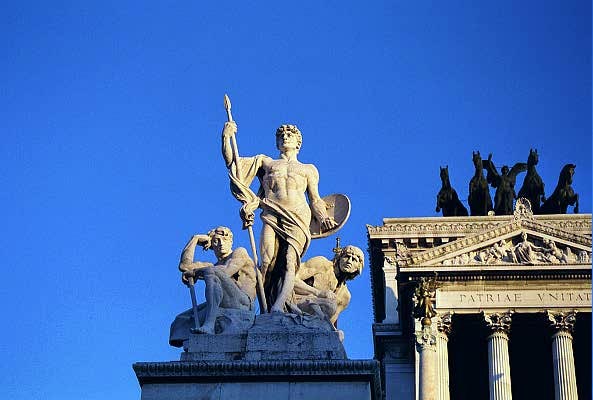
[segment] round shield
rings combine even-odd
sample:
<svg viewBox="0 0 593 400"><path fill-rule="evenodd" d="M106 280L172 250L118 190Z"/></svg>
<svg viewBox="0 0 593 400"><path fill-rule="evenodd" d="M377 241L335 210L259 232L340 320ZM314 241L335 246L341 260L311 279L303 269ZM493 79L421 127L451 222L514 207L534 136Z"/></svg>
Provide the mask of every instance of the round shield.
<svg viewBox="0 0 593 400"><path fill-rule="evenodd" d="M326 209L327 215L335 220L337 224L337 226L327 231L322 231L319 221L313 216L310 225L310 229L312 240L329 236L337 232L345 224L349 217L350 213L350 201L347 196L340 194L332 194L321 198L326 204Z"/></svg>

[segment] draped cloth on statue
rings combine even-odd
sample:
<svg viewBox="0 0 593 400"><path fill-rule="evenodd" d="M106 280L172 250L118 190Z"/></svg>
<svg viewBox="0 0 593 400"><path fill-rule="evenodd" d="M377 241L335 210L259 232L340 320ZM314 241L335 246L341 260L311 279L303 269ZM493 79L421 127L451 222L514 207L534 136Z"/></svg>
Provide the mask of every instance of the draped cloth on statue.
<svg viewBox="0 0 593 400"><path fill-rule="evenodd" d="M309 246L311 239L310 229L311 211L307 203L290 209L275 201L266 198L261 187L257 195L248 187L256 176L261 180L263 173L260 169L267 156L263 155L258 155L253 157L243 157L239 159L240 173L240 179L234 162L229 170L230 185L233 196L242 203L241 212L244 228L253 224L253 215L256 208L262 208L261 220L272 227L278 236L284 240L295 249L297 254L302 257Z"/></svg>
<svg viewBox="0 0 593 400"><path fill-rule="evenodd" d="M311 217L311 210L306 201L299 205L289 208L271 199L266 198L261 185L257 195L248 187L256 176L261 182L264 172L261 167L268 157L264 155L259 155L252 157L243 157L239 159L240 178L237 173L236 163L232 163L229 173L230 184L232 195L243 204L240 211L244 229L254 224L254 211L258 208L262 209L261 218L263 223L271 227L277 235L276 249L273 263L265 273L264 280L264 286L269 304L273 304L277 293L281 288L284 274L282 272L286 267L286 252L287 246L293 247L297 256L297 270L300 265L300 260L304 255L309 246L311 239L310 227Z"/></svg>
<svg viewBox="0 0 593 400"><path fill-rule="evenodd" d="M264 198L259 202L262 209L261 217L262 221L273 228L277 235L295 249L299 259L303 257L311 242L311 235L309 227L311 219L311 211L309 206L306 202L299 206L289 209L279 204L273 200Z"/></svg>
<svg viewBox="0 0 593 400"><path fill-rule="evenodd" d="M261 272L265 274L264 279L264 289L268 306L271 307L275 302L284 284L286 265L286 257L288 246L292 247L297 255L296 260L295 271L299 269L301 260L309 246L311 240L311 236L309 228L311 217L311 211L308 204L305 202L301 205L289 209L270 199L265 198L260 201L260 205L262 212L260 217L262 221L273 229L276 235L276 243L273 261L266 271ZM295 302L291 299L286 302L290 305Z"/></svg>
<svg viewBox="0 0 593 400"><path fill-rule="evenodd" d="M248 187L256 176L261 180L261 173L259 170L267 156L263 155L258 155L254 157L243 157L239 159L240 171L240 178L238 175L236 165L234 162L229 169L229 176L231 192L235 198L241 202L242 206L240 210L240 215L243 222L243 229L253 225L254 219L254 212L259 206L260 198L263 198L263 192L261 188L257 195Z"/></svg>

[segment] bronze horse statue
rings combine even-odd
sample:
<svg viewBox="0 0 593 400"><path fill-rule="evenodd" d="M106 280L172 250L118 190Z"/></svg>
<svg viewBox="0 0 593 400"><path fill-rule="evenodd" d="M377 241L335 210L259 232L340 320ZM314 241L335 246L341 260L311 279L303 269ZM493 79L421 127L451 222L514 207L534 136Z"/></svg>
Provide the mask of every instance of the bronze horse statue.
<svg viewBox="0 0 593 400"><path fill-rule="evenodd" d="M541 208L541 214L566 214L568 205L574 206L574 213L579 213L578 195L571 186L576 165L574 164L566 164L562 169L559 177L558 184L553 193L544 203Z"/></svg>
<svg viewBox="0 0 593 400"><path fill-rule="evenodd" d="M475 173L469 184L469 191L468 202L472 216L486 216L493 208L487 180L486 179L483 172L483 166L482 159L479 152L473 152L472 158L475 168Z"/></svg>
<svg viewBox="0 0 593 400"><path fill-rule="evenodd" d="M444 217L453 216L467 216L468 212L459 199L455 190L451 186L448 171L448 165L444 168L440 167L440 175L442 186L437 196L436 213L442 210L442 214Z"/></svg>
<svg viewBox="0 0 593 400"><path fill-rule="evenodd" d="M536 170L536 166L539 160L537 150L531 149L527 162L527 173L524 179L523 184L518 193L518 198L522 197L528 199L531 205L532 210L534 214L541 214L541 203L545 202L544 183Z"/></svg>

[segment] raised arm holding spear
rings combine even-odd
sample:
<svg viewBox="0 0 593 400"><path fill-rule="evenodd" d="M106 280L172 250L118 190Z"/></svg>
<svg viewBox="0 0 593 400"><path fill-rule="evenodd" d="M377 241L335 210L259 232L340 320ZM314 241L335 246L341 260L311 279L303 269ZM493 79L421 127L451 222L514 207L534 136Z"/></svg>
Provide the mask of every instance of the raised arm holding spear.
<svg viewBox="0 0 593 400"><path fill-rule="evenodd" d="M238 146L234 134L231 135L232 158L233 165L226 165L229 169L229 176L231 180L231 190L237 199L243 203L240 214L243 221L243 228L248 230L249 237L256 275L256 285L258 301L260 309L260 313L267 313L267 307L266 299L263 287L263 278L259 268L257 249L253 232L254 210L257 206L258 200L257 196L249 188L249 184L245 185L242 180L239 159ZM224 105L227 115L228 122L234 123L231 111L231 103L229 97L225 93L224 98ZM223 142L223 155L225 151Z"/></svg>

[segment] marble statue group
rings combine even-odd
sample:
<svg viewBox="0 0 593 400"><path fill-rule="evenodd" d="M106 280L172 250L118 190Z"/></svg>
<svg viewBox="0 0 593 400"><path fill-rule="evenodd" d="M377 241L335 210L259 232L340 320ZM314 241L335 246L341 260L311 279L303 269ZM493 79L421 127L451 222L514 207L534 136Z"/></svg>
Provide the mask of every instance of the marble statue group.
<svg viewBox="0 0 593 400"><path fill-rule="evenodd" d="M312 239L324 237L336 232L347 221L350 204L345 195L319 196L319 174L315 165L299 162L298 156L303 140L301 132L295 125L283 124L277 130L275 136L279 156L275 158L264 155L249 157L239 156L236 139L237 125L232 118L229 98L224 96L228 120L224 125L221 137L222 158L228 170L231 193L241 204L240 216L244 227L249 233L252 255L243 246L233 250L233 232L227 227L219 226L204 234L193 235L183 249L179 266L183 283L189 287L192 300L192 308L179 315L171 325L170 345L181 346L190 334L217 334L234 323L233 319L245 320L253 317L257 297L260 313L283 313L302 317L319 318L336 330L339 314L349 305L351 295L345 283L361 274L365 256L356 246L336 246L332 260L322 256L303 259ZM193 260L196 246L213 251L216 259L214 263ZM253 232L255 212L259 207L262 226L258 247ZM199 280L204 281L205 303L197 305L194 286ZM251 191L251 184L257 178L260 185L258 192Z"/></svg>

